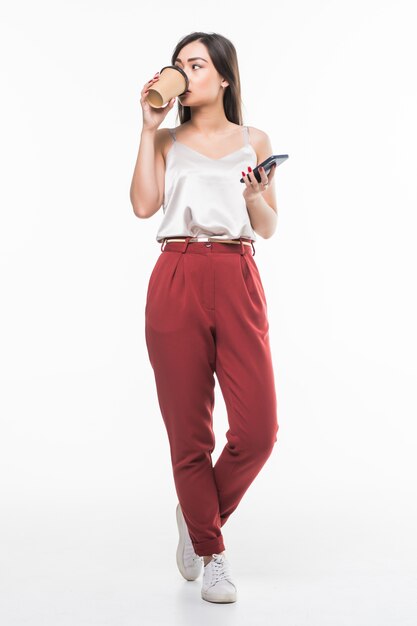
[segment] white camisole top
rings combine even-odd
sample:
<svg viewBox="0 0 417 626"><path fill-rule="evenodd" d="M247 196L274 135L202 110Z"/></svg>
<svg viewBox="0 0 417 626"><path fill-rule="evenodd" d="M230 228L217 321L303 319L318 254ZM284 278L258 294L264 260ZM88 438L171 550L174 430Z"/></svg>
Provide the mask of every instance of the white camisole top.
<svg viewBox="0 0 417 626"><path fill-rule="evenodd" d="M218 159L208 157L176 140L175 129L169 129L173 142L166 155L165 188L163 204L163 217L156 236L158 243L168 237L183 237L190 236L194 238L212 237L220 240L244 237L256 241L256 235L251 225L243 193L246 183L241 183L242 171L247 172L248 164L254 169L257 164L257 155L249 140L249 129L243 125L243 147Z"/></svg>

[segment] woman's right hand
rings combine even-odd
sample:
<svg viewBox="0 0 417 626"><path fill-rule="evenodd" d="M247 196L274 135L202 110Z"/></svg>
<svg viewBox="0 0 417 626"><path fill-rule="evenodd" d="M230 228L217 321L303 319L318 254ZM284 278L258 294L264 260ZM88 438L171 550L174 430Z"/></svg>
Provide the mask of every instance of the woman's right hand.
<svg viewBox="0 0 417 626"><path fill-rule="evenodd" d="M168 113L172 108L176 99L175 97L170 100L167 105L161 108L155 108L151 106L147 100L148 92L159 79L159 72L157 72L153 78L145 84L141 92L141 97L140 101L142 106L143 118L143 128L149 130L156 130L165 118Z"/></svg>

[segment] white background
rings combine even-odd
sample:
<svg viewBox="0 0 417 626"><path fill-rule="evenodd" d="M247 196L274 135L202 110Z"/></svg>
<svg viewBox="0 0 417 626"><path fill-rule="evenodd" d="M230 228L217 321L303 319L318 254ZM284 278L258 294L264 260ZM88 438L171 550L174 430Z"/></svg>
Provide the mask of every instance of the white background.
<svg viewBox="0 0 417 626"><path fill-rule="evenodd" d="M416 352L416 170L417 112L415 3L383 0L252 3L154 2L43 1L0 4L1 83L0 362L0 617L3 624L64 625L211 624L221 610L221 624L407 625L416 623ZM176 569L176 498L165 428L160 413L144 335L144 308L148 279L161 249L155 239L162 212L145 221L134 216L128 195L143 122L139 94L145 82L170 61L176 42L192 31L218 32L231 39L237 50L242 83L244 123L268 132L275 152L291 156L275 173L279 221L273 238L257 240L255 256L267 296L281 430L271 457L222 531L238 591L238 603L217 606L200 599L201 580L186 582ZM226 441L227 415L216 378L214 463ZM176 105L161 126L176 126Z"/></svg>

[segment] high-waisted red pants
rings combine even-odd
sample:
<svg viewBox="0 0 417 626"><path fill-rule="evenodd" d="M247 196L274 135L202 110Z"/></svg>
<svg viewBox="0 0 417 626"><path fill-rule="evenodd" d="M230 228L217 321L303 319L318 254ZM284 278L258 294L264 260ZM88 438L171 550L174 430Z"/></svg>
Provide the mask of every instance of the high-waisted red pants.
<svg viewBox="0 0 417 626"><path fill-rule="evenodd" d="M258 269L253 257L255 247L239 244L212 242L190 242L188 237L185 242L166 242L150 275L145 308L145 336L150 362L154 370L159 406L168 434L175 487L195 552L201 556L222 552L225 548L221 529L272 452L278 434L277 403L270 348L266 298ZM212 416L214 405L215 371L221 388L230 427L226 434L227 442L213 468L211 457L215 444Z"/></svg>

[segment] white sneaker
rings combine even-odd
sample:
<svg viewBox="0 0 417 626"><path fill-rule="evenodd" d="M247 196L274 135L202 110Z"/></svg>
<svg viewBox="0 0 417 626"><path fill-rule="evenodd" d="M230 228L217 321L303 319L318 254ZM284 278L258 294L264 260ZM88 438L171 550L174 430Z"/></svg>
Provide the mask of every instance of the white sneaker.
<svg viewBox="0 0 417 626"><path fill-rule="evenodd" d="M201 572L204 562L203 557L199 556L195 553L194 549L184 517L179 502L176 508L176 516L179 533L179 541L176 553L176 559L179 571L186 580L195 580Z"/></svg>
<svg viewBox="0 0 417 626"><path fill-rule="evenodd" d="M237 598L237 590L235 584L232 582L230 565L225 554L212 554L212 559L204 568L203 581L201 593L201 597L207 601L223 603L230 602L235 602Z"/></svg>

